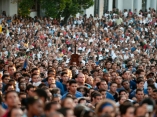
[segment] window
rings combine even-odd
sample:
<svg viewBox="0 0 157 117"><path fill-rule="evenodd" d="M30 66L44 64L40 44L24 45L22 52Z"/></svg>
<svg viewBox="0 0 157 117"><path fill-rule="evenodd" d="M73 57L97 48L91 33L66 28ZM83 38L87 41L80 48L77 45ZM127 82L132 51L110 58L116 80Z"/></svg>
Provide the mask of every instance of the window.
<svg viewBox="0 0 157 117"><path fill-rule="evenodd" d="M147 0L142 0L142 10L145 11L146 10Z"/></svg>
<svg viewBox="0 0 157 117"><path fill-rule="evenodd" d="M99 0L95 0L94 11L94 13L95 17L97 13L99 16Z"/></svg>
<svg viewBox="0 0 157 117"><path fill-rule="evenodd" d="M104 12L105 14L108 10L108 3L109 1L108 0L104 0Z"/></svg>

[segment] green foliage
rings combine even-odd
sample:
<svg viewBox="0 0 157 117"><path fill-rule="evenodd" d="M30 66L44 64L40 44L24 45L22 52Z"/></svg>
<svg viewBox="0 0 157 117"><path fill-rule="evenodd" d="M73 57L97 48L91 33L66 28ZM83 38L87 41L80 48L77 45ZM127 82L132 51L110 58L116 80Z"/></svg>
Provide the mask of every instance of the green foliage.
<svg viewBox="0 0 157 117"><path fill-rule="evenodd" d="M82 13L83 11L83 9L87 9L88 8L94 4L93 0L41 0L41 6L45 11L47 16L52 16L50 17L56 18L61 16L62 17L67 17L71 15L73 15L73 16L77 14L78 13Z"/></svg>
<svg viewBox="0 0 157 117"><path fill-rule="evenodd" d="M32 0L22 0L19 2L19 7L18 12L21 16L25 16L26 17L27 15L28 17L31 11L30 9L31 9L34 3L34 1Z"/></svg>

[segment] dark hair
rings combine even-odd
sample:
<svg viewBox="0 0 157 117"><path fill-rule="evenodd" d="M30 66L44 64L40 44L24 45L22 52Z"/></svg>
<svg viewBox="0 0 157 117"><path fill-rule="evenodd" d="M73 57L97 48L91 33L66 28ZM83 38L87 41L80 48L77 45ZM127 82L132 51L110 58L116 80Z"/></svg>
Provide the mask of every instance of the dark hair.
<svg viewBox="0 0 157 117"><path fill-rule="evenodd" d="M91 94L91 100L92 102L94 97L95 99L97 96L101 96L101 93L97 91L93 91Z"/></svg>
<svg viewBox="0 0 157 117"><path fill-rule="evenodd" d="M30 79L30 75L27 73L22 74L23 77L29 77Z"/></svg>
<svg viewBox="0 0 157 117"><path fill-rule="evenodd" d="M35 73L31 75L31 79L32 78L36 75L39 75Z"/></svg>
<svg viewBox="0 0 157 117"><path fill-rule="evenodd" d="M16 91L12 90L11 91L7 91L5 94L5 101L7 99L7 95L11 93L14 93L18 95Z"/></svg>
<svg viewBox="0 0 157 117"><path fill-rule="evenodd" d="M29 109L29 105L33 105L37 100L38 102L39 97L35 96L36 97L28 97L26 100L26 104L25 102L26 106L25 104L27 111Z"/></svg>
<svg viewBox="0 0 157 117"><path fill-rule="evenodd" d="M78 101L79 104L81 101L87 100L84 98L80 98Z"/></svg>
<svg viewBox="0 0 157 117"><path fill-rule="evenodd" d="M133 105L129 102L125 102L121 105L120 105L119 109L121 114L121 116L126 114L127 110L131 107L133 107Z"/></svg>
<svg viewBox="0 0 157 117"><path fill-rule="evenodd" d="M119 92L119 96L122 92L126 92L126 93L128 92L124 89L121 89Z"/></svg>
<svg viewBox="0 0 157 117"><path fill-rule="evenodd" d="M3 80L7 77L11 77L9 75L5 74L2 76L2 80Z"/></svg>
<svg viewBox="0 0 157 117"><path fill-rule="evenodd" d="M135 82L138 84L142 82L145 82L143 81L145 80L139 79Z"/></svg>
<svg viewBox="0 0 157 117"><path fill-rule="evenodd" d="M45 90L41 89L36 89L35 92L38 96L39 97L44 97L45 101L47 100L48 96Z"/></svg>
<svg viewBox="0 0 157 117"><path fill-rule="evenodd" d="M20 73L20 74L22 73L18 71L14 73L14 77L16 77L16 74Z"/></svg>
<svg viewBox="0 0 157 117"><path fill-rule="evenodd" d="M153 111L155 109L156 105L155 101L153 99L149 98L145 98L145 100L144 98L140 104L142 107L143 104L152 105L153 107Z"/></svg>
<svg viewBox="0 0 157 117"><path fill-rule="evenodd" d="M35 70L40 70L38 68L33 68L31 71L32 74Z"/></svg>
<svg viewBox="0 0 157 117"><path fill-rule="evenodd" d="M13 117L11 115L13 111L14 110L18 109L22 110L19 108L15 108L17 107L13 108L12 109L8 111L7 117Z"/></svg>
<svg viewBox="0 0 157 117"><path fill-rule="evenodd" d="M26 79L23 77L19 77L18 80L19 83L21 79Z"/></svg>
<svg viewBox="0 0 157 117"><path fill-rule="evenodd" d="M45 111L49 111L50 110L52 105L57 105L59 103L55 101L53 101L48 103L47 103L44 108Z"/></svg>
<svg viewBox="0 0 157 117"><path fill-rule="evenodd" d="M31 84L30 84L26 87L26 91L28 91L32 88L36 88Z"/></svg>
<svg viewBox="0 0 157 117"><path fill-rule="evenodd" d="M68 108L62 108L56 111L58 112L65 116L66 117L67 115L67 111L71 109Z"/></svg>
<svg viewBox="0 0 157 117"><path fill-rule="evenodd" d="M110 85L111 86L114 84L118 84L115 82L111 82Z"/></svg>
<svg viewBox="0 0 157 117"><path fill-rule="evenodd" d="M14 85L10 83L5 86L5 90L6 92L9 86L13 86L15 90L15 88Z"/></svg>
<svg viewBox="0 0 157 117"><path fill-rule="evenodd" d="M124 82L130 82L127 80L123 80L121 84L123 85Z"/></svg>
<svg viewBox="0 0 157 117"><path fill-rule="evenodd" d="M72 79L73 80L69 80L69 86L73 84L77 84L77 82L76 81Z"/></svg>
<svg viewBox="0 0 157 117"><path fill-rule="evenodd" d="M138 92L143 92L143 90L141 89L137 89L136 91L136 95Z"/></svg>
<svg viewBox="0 0 157 117"><path fill-rule="evenodd" d="M155 85L153 83L152 85L148 85L147 87L151 87L153 90L156 89Z"/></svg>
<svg viewBox="0 0 157 117"><path fill-rule="evenodd" d="M65 74L69 74L66 72L62 72L61 75L62 76Z"/></svg>

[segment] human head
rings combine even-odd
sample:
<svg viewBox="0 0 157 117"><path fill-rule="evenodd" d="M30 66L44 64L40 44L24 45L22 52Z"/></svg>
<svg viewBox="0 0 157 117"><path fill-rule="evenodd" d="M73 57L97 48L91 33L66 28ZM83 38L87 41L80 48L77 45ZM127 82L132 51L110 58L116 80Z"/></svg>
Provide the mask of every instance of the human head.
<svg viewBox="0 0 157 117"><path fill-rule="evenodd" d="M43 102L44 104L46 102L48 97L46 91L43 89L37 89L36 88L35 93Z"/></svg>
<svg viewBox="0 0 157 117"><path fill-rule="evenodd" d="M116 113L116 106L115 102L114 102L110 100L106 99L102 101L96 106L96 115L100 117L100 116L104 116L106 114L110 116L111 117L115 117Z"/></svg>
<svg viewBox="0 0 157 117"><path fill-rule="evenodd" d="M132 104L128 102L124 102L124 103L120 105L119 110L120 108L121 117L134 117L134 108Z"/></svg>
<svg viewBox="0 0 157 117"><path fill-rule="evenodd" d="M19 108L11 108L13 109L9 110L8 115L8 117L23 117L23 111Z"/></svg>
<svg viewBox="0 0 157 117"><path fill-rule="evenodd" d="M27 98L26 108L28 112L35 116L40 116L43 112L43 105L44 107L43 101L37 96L33 96L35 97L31 97Z"/></svg>
<svg viewBox="0 0 157 117"><path fill-rule="evenodd" d="M10 79L10 76L5 74L2 76L2 80L4 84L8 84Z"/></svg>
<svg viewBox="0 0 157 117"><path fill-rule="evenodd" d="M8 109L11 109L18 106L19 102L19 98L17 92L13 90L6 92L5 97L5 101L8 107Z"/></svg>
<svg viewBox="0 0 157 117"><path fill-rule="evenodd" d="M34 96L35 87L34 86L30 84L31 85L27 85L26 90L27 96L29 97Z"/></svg>
<svg viewBox="0 0 157 117"><path fill-rule="evenodd" d="M60 113L63 115L65 116L63 117L75 117L74 114L73 110L69 108L62 108L56 111Z"/></svg>
<svg viewBox="0 0 157 117"><path fill-rule="evenodd" d="M8 68L8 72L10 75L11 76L15 75L14 74L15 71L16 73L16 69L14 65L9 65Z"/></svg>
<svg viewBox="0 0 157 117"><path fill-rule="evenodd" d="M100 93L97 91L93 91L91 94L91 102L96 105L97 104L102 100L102 96L101 93Z"/></svg>
<svg viewBox="0 0 157 117"><path fill-rule="evenodd" d="M61 105L62 107L69 108L73 109L75 106L74 100L70 97L66 97L62 102Z"/></svg>
<svg viewBox="0 0 157 117"><path fill-rule="evenodd" d="M69 80L69 90L70 92L75 93L77 90L77 86L78 86L76 81L74 80Z"/></svg>
<svg viewBox="0 0 157 117"><path fill-rule="evenodd" d="M96 85L98 89L102 89L107 90L108 88L107 82L104 80L101 81L96 84Z"/></svg>
<svg viewBox="0 0 157 117"><path fill-rule="evenodd" d="M80 73L78 74L76 79L77 83L84 84L85 82L85 77L83 73Z"/></svg>
<svg viewBox="0 0 157 117"><path fill-rule="evenodd" d="M144 93L142 89L137 89L136 92L136 98L138 102L141 102L142 101L144 97Z"/></svg>
<svg viewBox="0 0 157 117"><path fill-rule="evenodd" d="M128 80L123 80L122 82L122 86L125 87L123 88L127 90L130 89L130 84Z"/></svg>

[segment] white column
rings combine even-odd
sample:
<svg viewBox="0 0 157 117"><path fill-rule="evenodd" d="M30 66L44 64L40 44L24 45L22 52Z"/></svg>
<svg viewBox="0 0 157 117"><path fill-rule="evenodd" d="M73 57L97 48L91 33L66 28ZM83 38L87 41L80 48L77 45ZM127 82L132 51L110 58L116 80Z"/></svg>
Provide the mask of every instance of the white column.
<svg viewBox="0 0 157 117"><path fill-rule="evenodd" d="M91 13L92 16L94 16L94 5L89 8L85 10L85 12L87 15L87 17L89 17Z"/></svg>
<svg viewBox="0 0 157 117"><path fill-rule="evenodd" d="M131 9L132 12L134 9L134 0L123 0L123 9L127 9L127 10Z"/></svg>
<svg viewBox="0 0 157 117"><path fill-rule="evenodd" d="M18 7L17 3L11 3L11 0L7 1L9 2L9 7L10 7L8 15L12 17L13 16L15 16L13 15L18 13Z"/></svg>
<svg viewBox="0 0 157 117"><path fill-rule="evenodd" d="M148 11L149 7L151 7L151 0L147 0L146 7Z"/></svg>
<svg viewBox="0 0 157 117"><path fill-rule="evenodd" d="M137 9L137 13L139 13L139 12L142 8L142 0L134 0L134 9Z"/></svg>
<svg viewBox="0 0 157 117"><path fill-rule="evenodd" d="M120 9L119 10L119 11L123 11L124 10L123 5L123 0L116 0L116 8Z"/></svg>
<svg viewBox="0 0 157 117"><path fill-rule="evenodd" d="M99 0L99 17L101 18L103 16L104 8L104 0Z"/></svg>
<svg viewBox="0 0 157 117"><path fill-rule="evenodd" d="M149 7L156 9L156 0L151 0L151 6Z"/></svg>
<svg viewBox="0 0 157 117"><path fill-rule="evenodd" d="M113 0L108 0L108 11L112 11L113 7Z"/></svg>

